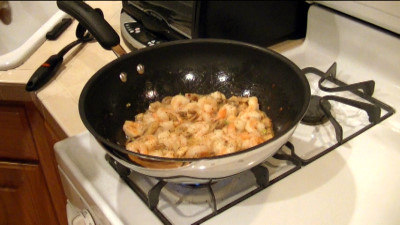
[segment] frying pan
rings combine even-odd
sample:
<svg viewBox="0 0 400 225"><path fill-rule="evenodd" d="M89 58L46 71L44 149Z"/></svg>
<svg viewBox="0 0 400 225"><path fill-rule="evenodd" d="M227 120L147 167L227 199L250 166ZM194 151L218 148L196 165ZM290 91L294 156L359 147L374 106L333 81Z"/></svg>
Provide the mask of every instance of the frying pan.
<svg viewBox="0 0 400 225"><path fill-rule="evenodd" d="M174 41L165 43L124 54L119 45L119 37L109 24L89 6L82 2L68 1L58 1L58 7L80 21L105 49L111 49L120 57L106 65L94 74L85 85L79 98L79 112L85 126L101 146L118 162L133 170L146 175L176 182L195 183L230 176L254 167L271 156L285 144L306 112L310 98L310 87L302 71L293 63L282 55L270 50L246 43L229 40L207 39L198 39ZM167 158L145 155L128 151L124 146L126 138L121 127L125 120L134 120L135 115L146 110L151 102L160 101L163 97L186 93L208 94L215 91L220 91L228 98L233 95L240 96L255 96L259 98L260 108L272 119L275 135L271 140L242 151L220 156L204 158Z"/></svg>

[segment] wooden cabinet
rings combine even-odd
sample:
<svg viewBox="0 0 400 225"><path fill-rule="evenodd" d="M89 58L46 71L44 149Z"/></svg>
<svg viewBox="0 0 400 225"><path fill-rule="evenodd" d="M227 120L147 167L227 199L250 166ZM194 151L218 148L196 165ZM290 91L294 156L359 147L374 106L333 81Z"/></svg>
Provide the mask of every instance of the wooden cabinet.
<svg viewBox="0 0 400 225"><path fill-rule="evenodd" d="M38 160L38 157L33 138L30 128L28 119L25 112L25 108L23 104L9 104L4 103L0 105L0 158L6 159L23 160Z"/></svg>
<svg viewBox="0 0 400 225"><path fill-rule="evenodd" d="M55 216L55 212L52 206L48 191L39 165L18 163L0 162L0 224L15 225L57 224L58 224L57 218Z"/></svg>
<svg viewBox="0 0 400 225"><path fill-rule="evenodd" d="M0 101L0 225L51 224L59 224L63 225L67 224L65 204L66 200L63 190L58 172L54 154L53 146L55 142L60 140L66 137L61 137L55 133L32 102Z"/></svg>

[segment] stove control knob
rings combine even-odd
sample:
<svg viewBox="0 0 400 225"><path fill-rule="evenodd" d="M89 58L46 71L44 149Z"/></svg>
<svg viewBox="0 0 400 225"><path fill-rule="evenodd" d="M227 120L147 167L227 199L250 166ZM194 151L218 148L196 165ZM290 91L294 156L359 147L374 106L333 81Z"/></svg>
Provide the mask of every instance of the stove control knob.
<svg viewBox="0 0 400 225"><path fill-rule="evenodd" d="M72 221L72 225L95 225L94 221L88 210L84 209L79 212L79 213Z"/></svg>

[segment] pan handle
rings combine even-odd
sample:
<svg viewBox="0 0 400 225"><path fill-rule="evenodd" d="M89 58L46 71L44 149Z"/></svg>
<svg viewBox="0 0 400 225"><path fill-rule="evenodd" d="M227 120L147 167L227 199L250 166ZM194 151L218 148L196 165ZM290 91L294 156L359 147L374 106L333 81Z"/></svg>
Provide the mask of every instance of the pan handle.
<svg viewBox="0 0 400 225"><path fill-rule="evenodd" d="M125 53L117 53L116 53L114 49L121 51L120 40L119 36L111 26L98 12L82 1L64 1L58 0L57 3L58 8L70 15L79 21L94 37L100 44L104 49L109 50L113 50L117 55L121 55ZM125 51L122 49L123 52Z"/></svg>

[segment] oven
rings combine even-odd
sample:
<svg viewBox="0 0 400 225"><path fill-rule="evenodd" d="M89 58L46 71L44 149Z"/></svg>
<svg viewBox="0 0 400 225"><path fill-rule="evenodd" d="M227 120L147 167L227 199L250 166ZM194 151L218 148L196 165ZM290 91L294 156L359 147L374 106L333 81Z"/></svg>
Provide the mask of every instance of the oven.
<svg viewBox="0 0 400 225"><path fill-rule="evenodd" d="M224 179L218 179L196 185L173 183L139 174L124 167L110 157L87 131L56 143L55 150L61 177L68 200L67 207L69 224L277 224L400 224L400 180L397 175L400 170L400 118L397 112L400 107L400 13L400 4L396 2L322 2L316 3L309 1L306 37L293 46L286 47L285 42L277 45L276 50L297 64L306 75L311 87L312 100L308 111L290 139L275 155L249 170ZM124 23L120 29L125 29Z"/></svg>

